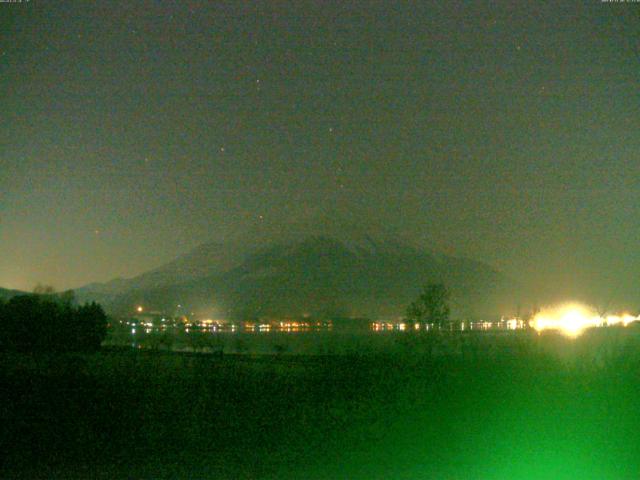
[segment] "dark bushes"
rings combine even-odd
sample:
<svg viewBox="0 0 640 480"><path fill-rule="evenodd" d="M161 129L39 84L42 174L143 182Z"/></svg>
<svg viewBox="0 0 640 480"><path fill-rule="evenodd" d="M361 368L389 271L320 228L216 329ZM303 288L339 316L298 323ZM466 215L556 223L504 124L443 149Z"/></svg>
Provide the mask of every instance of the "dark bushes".
<svg viewBox="0 0 640 480"><path fill-rule="evenodd" d="M95 303L79 306L75 306L67 299L53 295L24 295L14 297L7 303L0 303L0 348L5 351L26 352L60 352L64 351L85 352L98 350L106 334L107 322L106 316L101 306Z"/></svg>

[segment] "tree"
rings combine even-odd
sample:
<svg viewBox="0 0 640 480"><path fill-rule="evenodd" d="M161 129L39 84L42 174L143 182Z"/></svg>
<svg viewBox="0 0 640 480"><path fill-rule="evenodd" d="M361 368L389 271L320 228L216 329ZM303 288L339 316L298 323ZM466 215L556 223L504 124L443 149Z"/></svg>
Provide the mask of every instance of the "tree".
<svg viewBox="0 0 640 480"><path fill-rule="evenodd" d="M102 307L94 303L76 307L66 300L47 295L22 295L11 298L9 302L0 307L0 348L11 351L32 352L94 351L99 349L106 335L107 319Z"/></svg>
<svg viewBox="0 0 640 480"><path fill-rule="evenodd" d="M102 342L106 336L107 330L107 318L105 312L99 304L92 302L93 303L81 306L74 310L75 326L78 330L77 341L76 348L83 351L95 351L99 350Z"/></svg>
<svg viewBox="0 0 640 480"><path fill-rule="evenodd" d="M33 293L37 295L51 295L55 293L55 289L53 286L49 285L44 285L39 283L33 288Z"/></svg>
<svg viewBox="0 0 640 480"><path fill-rule="evenodd" d="M450 308L448 303L450 298L450 293L443 283L432 283L425 286L422 292L417 299L408 306L406 313L407 322L416 323L426 322L437 326L441 326L448 321L450 313Z"/></svg>

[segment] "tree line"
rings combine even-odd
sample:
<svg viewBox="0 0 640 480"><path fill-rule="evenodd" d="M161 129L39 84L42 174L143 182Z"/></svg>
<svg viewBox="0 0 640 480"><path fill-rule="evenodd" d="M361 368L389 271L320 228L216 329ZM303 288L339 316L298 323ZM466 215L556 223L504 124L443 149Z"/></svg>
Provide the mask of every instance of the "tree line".
<svg viewBox="0 0 640 480"><path fill-rule="evenodd" d="M107 327L107 317L101 306L95 303L75 306L72 292L66 292L62 294L42 293L16 296L6 302L0 301L0 349L5 351L24 352L89 352L98 350L106 335Z"/></svg>

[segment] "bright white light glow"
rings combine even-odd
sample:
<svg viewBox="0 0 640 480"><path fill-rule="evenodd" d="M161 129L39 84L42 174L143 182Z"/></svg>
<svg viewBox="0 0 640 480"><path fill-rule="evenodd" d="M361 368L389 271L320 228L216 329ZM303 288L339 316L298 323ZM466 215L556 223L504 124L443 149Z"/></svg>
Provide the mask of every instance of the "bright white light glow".
<svg viewBox="0 0 640 480"><path fill-rule="evenodd" d="M640 320L640 316L636 317L628 314L616 315L612 315L603 317L599 315L592 309L584 305L576 303L570 303L554 307L547 308L538 313L530 322L530 326L539 332L546 330L556 330L569 337L574 338L583 333L585 329L596 327L619 325L627 326L629 323Z"/></svg>

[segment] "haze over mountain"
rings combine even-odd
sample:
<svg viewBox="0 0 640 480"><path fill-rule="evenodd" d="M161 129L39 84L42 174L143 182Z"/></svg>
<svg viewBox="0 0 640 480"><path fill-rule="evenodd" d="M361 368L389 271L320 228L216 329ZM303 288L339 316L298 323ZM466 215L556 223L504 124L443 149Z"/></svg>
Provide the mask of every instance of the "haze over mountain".
<svg viewBox="0 0 640 480"><path fill-rule="evenodd" d="M384 229L328 219L315 219L278 227L266 224L248 232L204 244L166 264L131 279L117 279L104 284L92 284L76 290L79 300L97 300L115 313L130 313L136 305L141 304L150 309L168 312L197 311L221 318L250 318L264 316L298 316L308 314L323 316L367 316L373 318L388 318L402 315L406 306L418 293L422 285L431 281L442 281L453 290L453 314L468 317L493 316L516 311L504 299L515 291L512 281L482 262L433 253Z"/></svg>

